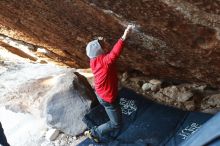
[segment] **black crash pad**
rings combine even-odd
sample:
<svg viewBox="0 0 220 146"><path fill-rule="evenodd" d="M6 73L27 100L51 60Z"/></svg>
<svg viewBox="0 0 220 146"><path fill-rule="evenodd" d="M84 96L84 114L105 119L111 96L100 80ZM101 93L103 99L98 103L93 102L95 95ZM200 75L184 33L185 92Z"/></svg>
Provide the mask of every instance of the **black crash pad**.
<svg viewBox="0 0 220 146"><path fill-rule="evenodd" d="M192 135L184 141L183 142L180 146L220 146L220 112L214 116L204 124L203 124L201 128L200 128Z"/></svg>
<svg viewBox="0 0 220 146"><path fill-rule="evenodd" d="M122 88L119 92L120 103L123 115L123 126L120 131L112 133L101 139L102 143L100 144L93 143L89 138L80 143L79 146L90 145L88 144L99 145L142 145L157 146L161 145L170 146L176 146L182 142L193 133L200 128L200 126L212 117L212 115L203 113L193 112L189 112L156 103L149 100L131 90L126 88ZM86 114L83 120L87 125L90 130L93 126L97 126L108 121L109 120L105 111L103 107L99 105Z"/></svg>

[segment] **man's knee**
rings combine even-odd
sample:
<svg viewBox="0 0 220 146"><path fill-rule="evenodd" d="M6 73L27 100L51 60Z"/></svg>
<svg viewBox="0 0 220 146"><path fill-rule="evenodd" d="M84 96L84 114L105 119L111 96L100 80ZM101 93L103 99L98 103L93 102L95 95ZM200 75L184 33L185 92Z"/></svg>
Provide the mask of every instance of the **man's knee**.
<svg viewBox="0 0 220 146"><path fill-rule="evenodd" d="M120 122L116 123L111 122L111 127L114 129L119 129L121 127L121 123Z"/></svg>

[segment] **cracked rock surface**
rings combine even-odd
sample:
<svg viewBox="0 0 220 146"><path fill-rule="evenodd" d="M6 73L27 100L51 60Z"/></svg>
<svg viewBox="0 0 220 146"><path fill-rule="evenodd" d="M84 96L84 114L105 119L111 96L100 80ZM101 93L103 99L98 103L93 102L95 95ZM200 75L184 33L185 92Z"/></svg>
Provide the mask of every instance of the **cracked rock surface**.
<svg viewBox="0 0 220 146"><path fill-rule="evenodd" d="M83 68L89 66L88 59L85 53L85 45L92 39L97 36L104 36L107 40L107 45L110 49L121 35L125 26L129 23L133 23L137 26L133 33L127 41L123 52L118 62L120 71L131 70L137 70L150 77L165 79L173 79L192 82L204 83L219 87L220 83L220 40L220 2L212 0L141 0L137 1L127 0L113 0L109 1L95 0L67 0L63 1L57 0L53 1L45 0L40 1L28 0L14 1L2 0L0 3L1 12L0 13L0 33L13 38L24 41L45 49L49 52L46 56L56 61L72 67Z"/></svg>

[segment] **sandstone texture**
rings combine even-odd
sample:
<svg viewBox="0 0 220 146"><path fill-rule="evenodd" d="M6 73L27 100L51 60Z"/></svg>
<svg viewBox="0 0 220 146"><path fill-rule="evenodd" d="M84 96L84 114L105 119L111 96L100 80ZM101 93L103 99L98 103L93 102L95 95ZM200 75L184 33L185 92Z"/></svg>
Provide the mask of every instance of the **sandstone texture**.
<svg viewBox="0 0 220 146"><path fill-rule="evenodd" d="M53 0L55 1L43 0L39 1L33 0L22 0L18 1L12 0L0 0L0 34L33 44L35 48L33 52L39 48L43 48L47 51L40 54L45 56L65 65L78 68L79 67L84 68L89 66L89 61L85 53L85 47L88 42L98 36L103 36L107 41L107 45L109 50L122 34L125 27L129 23L134 23L136 28L126 43L125 48L118 62L119 69L122 71L129 70L137 70L150 77L162 79L172 79L193 82L204 83L219 87L220 83L220 40L220 1L196 0L140 0L136 1L128 0L113 0L109 1L97 0Z"/></svg>

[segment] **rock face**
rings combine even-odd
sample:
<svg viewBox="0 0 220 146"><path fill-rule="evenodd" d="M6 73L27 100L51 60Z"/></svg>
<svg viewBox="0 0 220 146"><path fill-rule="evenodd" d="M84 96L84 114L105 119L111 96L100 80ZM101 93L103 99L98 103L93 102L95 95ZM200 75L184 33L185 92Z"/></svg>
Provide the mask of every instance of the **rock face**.
<svg viewBox="0 0 220 146"><path fill-rule="evenodd" d="M80 134L86 129L86 125L82 122L82 120L85 114L91 109L92 105L96 100L95 94L94 93L91 87L87 81L86 78L81 75L77 73L73 74L73 72L69 72L64 75L65 76L57 77L59 78L55 84L54 88L52 89L48 95L48 100L47 100L45 112L46 112L46 117L47 123L53 127L62 131L67 134L72 135L76 135Z"/></svg>
<svg viewBox="0 0 220 146"><path fill-rule="evenodd" d="M220 34L220 2L216 1L198 0L141 0L137 1L127 0L113 0L109 1L95 0L68 0L62 1L58 0L52 1L45 0L39 1L30 0L12 1L2 0L0 3L1 12L0 13L0 33L13 38L25 41L39 47L44 48L48 51L45 55L57 61L73 67L89 67L88 60L85 54L85 44L96 36L104 36L107 40L107 45L110 49L121 35L125 27L128 23L132 23L136 24L137 28L126 43L125 48L118 64L121 71L130 70L138 70L146 75L157 78L166 79L174 79L186 81L203 82L219 87L220 83Z"/></svg>

